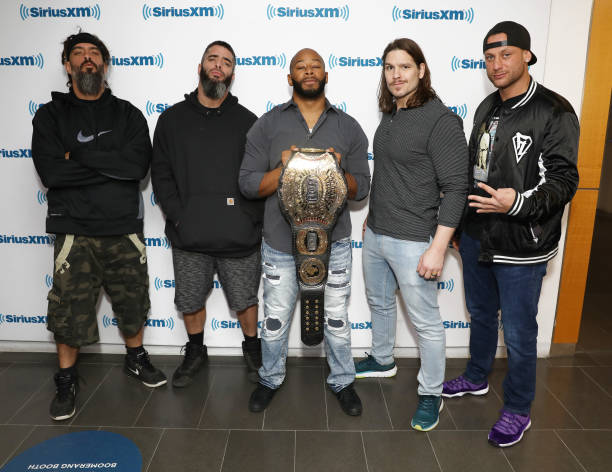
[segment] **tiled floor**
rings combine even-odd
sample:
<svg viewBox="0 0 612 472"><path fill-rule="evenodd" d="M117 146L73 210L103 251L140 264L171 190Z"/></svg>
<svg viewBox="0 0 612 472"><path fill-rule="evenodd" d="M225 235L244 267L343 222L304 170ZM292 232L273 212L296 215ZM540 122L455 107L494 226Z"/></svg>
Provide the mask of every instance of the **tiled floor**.
<svg viewBox="0 0 612 472"><path fill-rule="evenodd" d="M289 359L287 381L264 414L251 414L246 405L253 386L247 380L240 358L212 358L209 366L189 389L175 390L170 387L149 389L121 373L122 356L106 355L82 355L80 371L85 380L78 398L79 412L74 418L57 426L48 417L48 405L54 391L52 376L57 363L53 354L0 353L0 465L36 443L65 432L98 429L120 433L135 441L143 456L144 472L186 471L279 471L422 472L495 471L569 471L608 472L612 470L612 317L608 315L611 296L606 275L610 258L606 245L612 235L612 220L598 218L578 352L572 357L539 360L537 391L532 414L534 424L521 443L504 451L487 445L486 435L501 406L505 359L498 359L490 379L492 388L488 396L447 400L437 429L429 433L413 432L408 425L416 403L416 359L399 359L399 375L394 379L366 379L356 384L364 405L364 415L354 418L343 415L334 396L325 387L326 366L323 359ZM170 376L178 360L171 356L157 356L153 360ZM448 359L447 378L459 373L466 360Z"/></svg>

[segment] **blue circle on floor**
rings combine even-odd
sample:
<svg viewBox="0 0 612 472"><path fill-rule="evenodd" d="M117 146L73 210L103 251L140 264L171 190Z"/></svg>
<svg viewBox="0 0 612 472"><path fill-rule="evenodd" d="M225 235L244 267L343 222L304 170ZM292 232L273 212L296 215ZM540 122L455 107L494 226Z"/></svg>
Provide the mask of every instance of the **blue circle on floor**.
<svg viewBox="0 0 612 472"><path fill-rule="evenodd" d="M128 472L140 471L142 466L142 459L140 451L131 440L119 434L103 431L85 431L65 434L45 441L34 446L17 456L2 468L0 472L62 471L71 470L83 471Z"/></svg>

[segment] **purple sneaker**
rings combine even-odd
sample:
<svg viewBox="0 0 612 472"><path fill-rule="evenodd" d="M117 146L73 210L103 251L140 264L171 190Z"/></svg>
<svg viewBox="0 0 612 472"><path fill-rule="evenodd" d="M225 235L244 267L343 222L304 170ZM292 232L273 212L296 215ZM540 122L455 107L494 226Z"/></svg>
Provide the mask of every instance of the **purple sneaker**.
<svg viewBox="0 0 612 472"><path fill-rule="evenodd" d="M481 384L476 384L469 382L462 374L461 376L443 383L443 390L441 394L445 398L460 397L466 394L477 395L485 395L489 390L488 382L486 381Z"/></svg>
<svg viewBox="0 0 612 472"><path fill-rule="evenodd" d="M491 444L498 447L509 447L519 442L522 438L525 431L531 427L530 415L526 415L526 416L508 412L508 411L502 409L500 418L495 424L489 432L488 439Z"/></svg>

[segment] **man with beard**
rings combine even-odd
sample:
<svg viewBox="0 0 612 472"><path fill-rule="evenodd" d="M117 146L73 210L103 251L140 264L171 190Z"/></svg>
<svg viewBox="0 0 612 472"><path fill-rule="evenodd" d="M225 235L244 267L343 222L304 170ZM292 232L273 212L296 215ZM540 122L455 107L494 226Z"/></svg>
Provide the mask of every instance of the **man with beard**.
<svg viewBox="0 0 612 472"><path fill-rule="evenodd" d="M288 82L293 88L292 99L263 115L248 133L245 155L240 172L240 189L249 198L265 198L262 256L264 276L264 321L262 329L262 348L263 364L259 372L260 382L250 398L249 409L255 412L264 410L284 380L289 330L298 292L290 226L281 213L277 196L277 190L282 169L296 146L334 150L346 177L349 199L360 200L367 196L370 183L370 173L367 158L367 138L356 120L330 104L326 99L324 91L328 79L323 58L313 49L302 49L291 59ZM349 209L345 207L339 215L332 234L332 246L328 269L329 275L325 289L325 345L330 371L327 381L329 387L336 395L344 412L353 416L360 415L362 410L361 402L353 387L355 370L351 352L350 323L348 319L347 306L350 294L351 254Z"/></svg>
<svg viewBox="0 0 612 472"><path fill-rule="evenodd" d="M92 34L81 32L67 38L63 44L62 62L69 77L69 93L52 92L52 100L39 109L33 120L32 152L34 164L42 182L47 188L48 211L45 231L55 233L53 285L48 296L48 329L53 332L59 359L59 371L55 374L56 394L50 406L50 415L55 420L69 419L75 414L78 383L76 364L79 348L98 341L96 306L101 286L110 297L115 318L125 341L127 352L124 362L124 371L152 388L166 384L166 376L153 366L142 344L144 323L150 310L146 254L143 239L143 204L138 185L148 172L151 156L151 146L147 124L141 112L128 102L114 97L104 81L110 60L109 51L101 40Z"/></svg>
<svg viewBox="0 0 612 472"><path fill-rule="evenodd" d="M235 54L231 46L223 41L214 41L206 47L198 69L200 79L196 90L185 96L185 100L168 109L160 116L155 130L152 169L152 181L155 194L166 216L166 233L171 242L176 285L175 304L183 314L188 337L182 362L173 374L173 387L187 387L207 358L207 350L204 344L204 326L206 318L206 300L213 286L213 274L217 272L231 310L236 311L244 337L242 348L251 381L257 381L257 370L261 364L261 346L257 334L258 291L261 275L260 256L262 204L245 200L238 190L238 173L244 152L246 133L258 117L238 103L238 99L228 91L234 78Z"/></svg>

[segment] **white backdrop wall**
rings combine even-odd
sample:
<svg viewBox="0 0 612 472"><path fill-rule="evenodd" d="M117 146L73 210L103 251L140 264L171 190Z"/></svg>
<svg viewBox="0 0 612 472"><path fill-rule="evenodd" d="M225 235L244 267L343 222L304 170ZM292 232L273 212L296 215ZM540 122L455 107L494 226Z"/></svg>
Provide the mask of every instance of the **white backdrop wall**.
<svg viewBox="0 0 612 472"><path fill-rule="evenodd" d="M483 35L495 22L510 19L520 22L532 33L532 48L540 60L530 70L536 80L564 94L579 112L591 9L591 0L444 1L382 0L375 3L362 0L294 1L255 0L251 1L225 0L215 4L197 0L166 1L162 0L128 1L94 0L90 3L71 0L56 1L6 0L0 4L0 68L2 109L0 134L0 349L52 349L52 336L46 329L46 296L52 281L52 235L45 234L46 191L37 177L31 159L31 118L40 105L50 100L50 90L66 90L66 77L60 62L61 42L80 27L101 37L112 54L109 81L114 93L142 110L153 133L159 114L194 89L197 83L197 66L206 44L218 38L228 41L236 51L238 64L232 92L258 116L291 96L286 77L291 56L302 47L313 47L324 57L329 75L328 100L358 120L371 141L379 120L376 95L380 74L379 56L387 43L396 37L409 37L421 44L431 69L433 85L444 102L464 119L464 130L469 137L475 107L492 89L485 75L481 47ZM151 352L172 352L187 339L181 316L173 305L174 281L169 244L164 235L164 218L147 179L141 186L146 205L145 224L152 308L144 338ZM459 257L451 250L438 285L440 307L446 329L449 355L466 355L469 336L469 316L465 310ZM367 213L367 202L351 203L353 227L353 266L352 295L349 308L354 352L362 352L371 345L371 328L361 268L361 224ZM238 353L242 338L236 317L228 308L217 280L208 302L205 341L213 353ZM538 352L545 356L550 348L562 260L560 255L549 266L540 301ZM119 351L121 342L107 297L102 297L99 306L100 351ZM402 306L398 318L397 355L416 355L415 339ZM322 354L322 348L304 348L299 341L299 325L294 323L289 337L292 354ZM370 154L372 169L376 159Z"/></svg>

